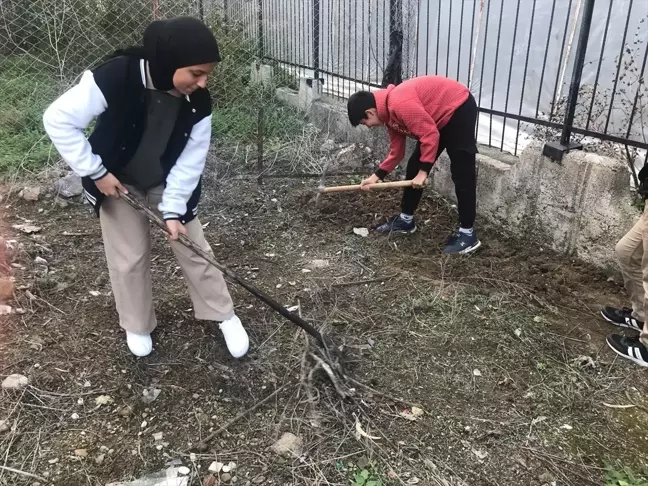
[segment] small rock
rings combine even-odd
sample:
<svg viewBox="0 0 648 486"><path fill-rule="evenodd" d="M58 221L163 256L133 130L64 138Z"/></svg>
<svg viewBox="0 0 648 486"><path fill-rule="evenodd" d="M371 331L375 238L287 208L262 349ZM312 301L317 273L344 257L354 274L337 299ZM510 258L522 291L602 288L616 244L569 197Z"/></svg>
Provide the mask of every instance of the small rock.
<svg viewBox="0 0 648 486"><path fill-rule="evenodd" d="M265 482L266 478L263 476L259 476L252 480L252 482L255 484L261 484Z"/></svg>
<svg viewBox="0 0 648 486"><path fill-rule="evenodd" d="M70 204L66 201L60 198L55 198L53 203L55 207L56 206L62 208L67 208L69 205Z"/></svg>
<svg viewBox="0 0 648 486"><path fill-rule="evenodd" d="M69 173L69 174L62 178L58 180L54 183L54 188L57 193L66 198L69 198L77 196L81 194L83 190L81 179L80 177L73 173Z"/></svg>
<svg viewBox="0 0 648 486"><path fill-rule="evenodd" d="M612 283L616 282L615 281L614 277L608 277L607 282Z"/></svg>
<svg viewBox="0 0 648 486"><path fill-rule="evenodd" d="M1 385L2 389L12 389L17 390L23 388L29 384L29 380L26 376L19 374L11 374L4 379Z"/></svg>
<svg viewBox="0 0 648 486"><path fill-rule="evenodd" d="M184 466L183 466L179 468L178 469L178 473L182 475L187 475L190 473L190 469L188 467Z"/></svg>
<svg viewBox="0 0 648 486"><path fill-rule="evenodd" d="M118 414L123 417L127 417L131 415L133 413L133 409L131 406L127 405L125 405L118 410Z"/></svg>
<svg viewBox="0 0 648 486"><path fill-rule="evenodd" d="M12 225L12 228L19 230L26 234L30 234L40 232L42 228L41 227L30 224L14 224L16 225Z"/></svg>
<svg viewBox="0 0 648 486"><path fill-rule="evenodd" d="M366 469L369 465L370 464L369 459L365 456L362 456L358 459L357 464L356 464L359 469Z"/></svg>
<svg viewBox="0 0 648 486"><path fill-rule="evenodd" d="M143 394L142 401L147 404L151 403L157 399L161 392L161 389L152 388L150 389L145 389L143 390Z"/></svg>
<svg viewBox="0 0 648 486"><path fill-rule="evenodd" d="M317 269L325 268L329 266L329 261L327 260L320 259L316 259L309 262L309 264L305 267L312 270Z"/></svg>
<svg viewBox="0 0 648 486"><path fill-rule="evenodd" d="M7 299L12 297L14 292L14 285L12 280L8 278L0 278L0 300Z"/></svg>
<svg viewBox="0 0 648 486"><path fill-rule="evenodd" d="M218 480L215 476L211 475L207 475L203 480L202 486L218 486Z"/></svg>
<svg viewBox="0 0 648 486"><path fill-rule="evenodd" d="M224 464L216 461L215 461L211 463L208 469L210 472L217 473L221 472L221 471L223 468Z"/></svg>
<svg viewBox="0 0 648 486"><path fill-rule="evenodd" d="M232 478L232 477L229 473L225 473L220 476L222 482L229 482Z"/></svg>
<svg viewBox="0 0 648 486"><path fill-rule="evenodd" d="M8 423L7 420L0 420L0 433L2 433L8 431L10 428Z"/></svg>
<svg viewBox="0 0 648 486"><path fill-rule="evenodd" d="M79 415L77 413L73 413L71 416L72 421L73 420L77 420L79 419Z"/></svg>
<svg viewBox="0 0 648 486"><path fill-rule="evenodd" d="M38 201L41 191L39 187L35 186L28 186L23 189L18 195L25 200L30 201Z"/></svg>
<svg viewBox="0 0 648 486"><path fill-rule="evenodd" d="M107 405L114 402L114 401L111 396L105 395L99 395L95 400L96 405Z"/></svg>
<svg viewBox="0 0 648 486"><path fill-rule="evenodd" d="M100 454L95 457L95 462L97 465L101 465L104 462L105 458L105 454Z"/></svg>
<svg viewBox="0 0 648 486"><path fill-rule="evenodd" d="M87 457L88 454L87 449L76 449L75 451L75 455L79 457Z"/></svg>
<svg viewBox="0 0 648 486"><path fill-rule="evenodd" d="M436 471L438 468L438 467L433 461L429 459L425 459L424 462L425 466L432 471Z"/></svg>
<svg viewBox="0 0 648 486"><path fill-rule="evenodd" d="M366 228L353 228L353 233L359 236L364 237L368 237L369 235L369 230Z"/></svg>
<svg viewBox="0 0 648 486"><path fill-rule="evenodd" d="M320 148L320 152L329 152L335 150L336 146L336 145L335 141L331 139L327 139L321 146Z"/></svg>
<svg viewBox="0 0 648 486"><path fill-rule="evenodd" d="M480 370L478 369L474 369L473 371L473 375L477 377L483 376L482 375L482 374Z"/></svg>
<svg viewBox="0 0 648 486"><path fill-rule="evenodd" d="M153 437L155 441L161 441L163 438L163 432L153 433Z"/></svg>
<svg viewBox="0 0 648 486"><path fill-rule="evenodd" d="M282 435L280 439L271 446L271 450L278 455L286 457L295 456L301 456L302 441L300 438L289 432L287 432Z"/></svg>
<svg viewBox="0 0 648 486"><path fill-rule="evenodd" d="M550 484L554 479L552 475L548 472L545 471L545 472L539 475L539 481L544 484Z"/></svg>
<svg viewBox="0 0 648 486"><path fill-rule="evenodd" d="M47 260L39 256L34 259L34 263L37 265L43 265L47 266L48 264Z"/></svg>

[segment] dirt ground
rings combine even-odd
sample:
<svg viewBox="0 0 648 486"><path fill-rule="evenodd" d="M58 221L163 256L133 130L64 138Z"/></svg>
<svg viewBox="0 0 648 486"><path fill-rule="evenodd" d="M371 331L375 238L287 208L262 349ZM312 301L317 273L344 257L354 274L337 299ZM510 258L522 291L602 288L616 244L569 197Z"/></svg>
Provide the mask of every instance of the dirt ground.
<svg viewBox="0 0 648 486"><path fill-rule="evenodd" d="M446 258L440 252L455 220L454 209L432 193L425 195L418 218L420 231L408 237L357 236L353 227L369 227L398 210L398 193L334 195L312 204L316 179L267 179L260 188L252 178L222 179L207 177L200 217L217 258L289 307L299 305L303 317L344 343L349 353L348 374L378 392L357 385L354 397L342 401L324 377L309 387L302 368L306 348L303 334L237 285L229 285L239 313L251 336L251 353L240 361L230 358L215 324L195 321L180 271L166 242L155 229L153 271L159 326L154 334L155 352L140 360L129 354L114 309L97 219L78 198L62 208L51 193L29 203L13 194L2 201L7 226L30 223L41 228L30 236L13 229L9 235L15 284L15 313L2 321L0 378L19 372L31 380L25 389L0 393L0 417L10 426L0 436L0 485L98 485L135 478L180 462L191 470L188 485L219 484L206 470L214 460L238 465L226 484L364 485L356 473L380 484L463 485L600 485L607 465L639 467L648 460L648 387L643 369L615 358L603 341L610 328L596 314L603 304L625 304L620 283L586 265L514 237L516 228L481 227L482 249L470 258ZM285 432L292 432L302 440L301 456L281 459L269 447ZM203 438L280 388L279 392L211 441L207 450L194 450ZM158 397L147 404L144 394L159 389ZM308 272L314 260L327 260Z"/></svg>

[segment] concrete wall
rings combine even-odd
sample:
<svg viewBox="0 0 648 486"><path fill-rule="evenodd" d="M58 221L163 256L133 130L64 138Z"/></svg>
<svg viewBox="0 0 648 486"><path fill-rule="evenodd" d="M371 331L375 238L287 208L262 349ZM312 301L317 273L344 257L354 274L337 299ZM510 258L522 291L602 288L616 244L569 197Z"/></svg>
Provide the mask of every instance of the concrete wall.
<svg viewBox="0 0 648 486"><path fill-rule="evenodd" d="M532 143L517 157L486 147L481 147L478 156L478 213L480 217L513 232L517 237L528 239L533 245L549 247L610 270L617 268L614 252L615 244L639 217L639 211L632 205L629 174L625 162L591 153L577 151L567 154L560 165L542 156L542 143L537 141ZM365 144L373 150L374 157L382 157L388 150L387 135L383 129L352 128L349 124L344 103L337 100L323 98L312 103L309 109L309 120L324 132L323 136L342 142ZM454 186L451 179L449 159L444 152L433 171L432 189L451 200L455 201ZM286 91L281 94L288 101Z"/></svg>

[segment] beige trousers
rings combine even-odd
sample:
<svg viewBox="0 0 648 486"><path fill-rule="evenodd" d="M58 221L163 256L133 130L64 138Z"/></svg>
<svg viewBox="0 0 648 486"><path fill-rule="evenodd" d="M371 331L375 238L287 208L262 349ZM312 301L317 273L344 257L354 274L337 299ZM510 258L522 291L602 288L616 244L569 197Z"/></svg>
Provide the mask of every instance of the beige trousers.
<svg viewBox="0 0 648 486"><path fill-rule="evenodd" d="M648 203L642 215L634 227L616 244L616 252L623 276L625 287L629 294L633 310L633 317L640 321L645 322L648 314ZM648 328L644 328L640 336L641 343L648 347Z"/></svg>
<svg viewBox="0 0 648 486"><path fill-rule="evenodd" d="M150 334L157 324L153 303L151 271L151 249L150 224L147 218L124 201L116 198L108 197L103 202L100 211L100 219L105 250L111 283L121 327L128 331L138 334ZM233 303L221 272L178 242L171 242L171 246L181 268L188 287L196 318L201 320L220 321L226 320L234 315ZM131 186L127 186L130 194L156 211L162 196L163 187L153 188L145 193ZM201 247L211 253L211 248L205 239L202 226L196 217L185 225L189 237Z"/></svg>

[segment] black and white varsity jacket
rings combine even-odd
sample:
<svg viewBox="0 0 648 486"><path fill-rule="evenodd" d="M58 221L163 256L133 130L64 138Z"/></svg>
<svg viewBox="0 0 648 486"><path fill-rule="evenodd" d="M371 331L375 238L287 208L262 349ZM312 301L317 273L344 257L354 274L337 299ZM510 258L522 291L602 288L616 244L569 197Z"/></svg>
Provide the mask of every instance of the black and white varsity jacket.
<svg viewBox="0 0 648 486"><path fill-rule="evenodd" d="M110 60L94 69L83 74L79 83L60 96L44 113L43 120L46 132L63 158L76 174L82 177L84 195L99 215L100 206L105 197L93 182L109 172L117 172L129 162L139 146L147 116L145 102L146 78L145 61L136 57L122 56ZM158 207L165 219L178 219L184 224L196 217L201 188L201 178L211 138L211 98L207 89L199 89L185 98L161 161L165 177L165 185L161 202ZM86 138L84 131L96 117L96 125L90 137Z"/></svg>

